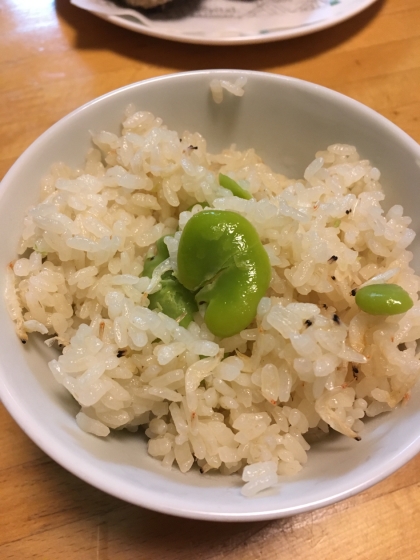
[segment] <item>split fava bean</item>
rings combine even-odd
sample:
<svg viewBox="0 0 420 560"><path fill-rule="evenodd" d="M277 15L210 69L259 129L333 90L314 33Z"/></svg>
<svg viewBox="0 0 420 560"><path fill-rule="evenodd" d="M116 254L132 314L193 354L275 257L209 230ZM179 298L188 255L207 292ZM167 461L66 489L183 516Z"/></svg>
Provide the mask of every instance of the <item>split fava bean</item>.
<svg viewBox="0 0 420 560"><path fill-rule="evenodd" d="M148 297L150 303L149 308L161 310L166 315L176 320L179 320L179 324L186 328L193 319L193 314L199 310L193 294L188 290L173 276L171 271L167 271L161 278L161 289L153 294L149 294ZM156 242L156 254L145 261L143 273L146 276L151 277L155 268L170 256L163 237Z"/></svg>
<svg viewBox="0 0 420 560"><path fill-rule="evenodd" d="M413 301L407 292L401 286L394 284L372 284L361 288L356 292L355 301L359 308L367 313L374 315L392 315L404 313L410 309L413 305Z"/></svg>
<svg viewBox="0 0 420 560"><path fill-rule="evenodd" d="M188 290L171 274L169 275L161 279L161 289L153 294L149 294L148 298L150 302L149 309L160 309L164 314L176 320L179 320L179 324L186 328L193 319L193 314L199 310L193 294Z"/></svg>
<svg viewBox="0 0 420 560"><path fill-rule="evenodd" d="M271 277L271 268L268 256L255 229L248 220L235 212L219 210L205 210L194 215L187 223L181 236L178 252L178 279L187 289L196 293L196 302L206 302L205 322L210 331L217 336L226 337L236 334L248 326L255 317L259 302L267 290Z"/></svg>

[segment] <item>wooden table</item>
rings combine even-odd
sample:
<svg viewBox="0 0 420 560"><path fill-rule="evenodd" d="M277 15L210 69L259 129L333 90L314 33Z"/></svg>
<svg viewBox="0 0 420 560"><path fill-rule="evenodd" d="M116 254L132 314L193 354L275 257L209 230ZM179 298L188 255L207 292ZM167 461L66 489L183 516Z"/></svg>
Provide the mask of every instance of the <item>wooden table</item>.
<svg viewBox="0 0 420 560"><path fill-rule="evenodd" d="M0 178L20 154L49 126L78 106L108 91L142 79L178 71L223 67L261 70L298 77L327 86L359 100L388 118L420 142L420 0L379 0L361 14L333 28L302 38L253 46L211 47L174 43L142 36L109 24L70 5L68 0L2 0L0 7ZM295 559L330 560L420 559L420 456L383 482L355 497L315 512L272 522L221 524L178 519L147 511L112 498L80 481L53 462L29 440L0 404L0 559L76 559L212 560Z"/></svg>

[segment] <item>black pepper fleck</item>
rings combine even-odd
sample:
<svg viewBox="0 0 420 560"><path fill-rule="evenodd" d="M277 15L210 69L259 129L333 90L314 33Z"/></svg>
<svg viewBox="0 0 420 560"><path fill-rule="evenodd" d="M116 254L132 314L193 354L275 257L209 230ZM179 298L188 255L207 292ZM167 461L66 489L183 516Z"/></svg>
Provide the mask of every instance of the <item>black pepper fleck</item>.
<svg viewBox="0 0 420 560"><path fill-rule="evenodd" d="M334 282L336 279L336 278L333 274L333 276L331 276L331 278Z"/></svg>
<svg viewBox="0 0 420 560"><path fill-rule="evenodd" d="M334 314L332 318L334 322L337 322L335 323L340 324L340 319L338 315L336 314Z"/></svg>
<svg viewBox="0 0 420 560"><path fill-rule="evenodd" d="M352 289L350 293L351 296L355 296L357 291L356 287L355 289Z"/></svg>
<svg viewBox="0 0 420 560"><path fill-rule="evenodd" d="M312 321L308 319L308 320L305 321L305 325L308 327L310 327L313 323Z"/></svg>
<svg viewBox="0 0 420 560"><path fill-rule="evenodd" d="M350 209L346 210L346 214L349 215L352 211L353 210Z"/></svg>
<svg viewBox="0 0 420 560"><path fill-rule="evenodd" d="M329 261L330 263L334 262L338 260L338 256L334 255L329 259L328 263Z"/></svg>

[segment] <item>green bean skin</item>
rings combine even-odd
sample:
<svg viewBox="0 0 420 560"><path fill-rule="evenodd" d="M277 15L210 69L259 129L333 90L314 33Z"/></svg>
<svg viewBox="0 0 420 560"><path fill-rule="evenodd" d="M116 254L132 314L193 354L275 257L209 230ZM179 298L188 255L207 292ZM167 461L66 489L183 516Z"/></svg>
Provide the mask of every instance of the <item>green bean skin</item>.
<svg viewBox="0 0 420 560"><path fill-rule="evenodd" d="M178 252L178 280L190 291L196 292L196 302L206 302L205 322L210 331L218 337L227 337L236 334L248 326L256 316L258 304L268 288L271 277L271 266L266 252L255 229L249 221L235 212L219 210L205 210L194 215L187 223L181 236Z"/></svg>
<svg viewBox="0 0 420 560"><path fill-rule="evenodd" d="M361 310L372 315L392 315L404 313L410 309L413 305L413 301L407 292L401 286L394 284L372 284L364 287L356 292L355 302Z"/></svg>
<svg viewBox="0 0 420 560"><path fill-rule="evenodd" d="M222 187L231 191L233 195L240 198L249 200L253 197L249 192L244 189L235 181L228 176L221 173L219 175L219 183Z"/></svg>
<svg viewBox="0 0 420 560"><path fill-rule="evenodd" d="M167 271L161 278L161 289L154 293L148 295L150 309L157 309L173 319L178 320L180 325L186 328L193 319L193 315L199 310L193 294L188 290L173 276L171 271ZM156 255L146 260L144 266L143 275L151 278L156 267L169 257L169 253L163 237L156 242Z"/></svg>

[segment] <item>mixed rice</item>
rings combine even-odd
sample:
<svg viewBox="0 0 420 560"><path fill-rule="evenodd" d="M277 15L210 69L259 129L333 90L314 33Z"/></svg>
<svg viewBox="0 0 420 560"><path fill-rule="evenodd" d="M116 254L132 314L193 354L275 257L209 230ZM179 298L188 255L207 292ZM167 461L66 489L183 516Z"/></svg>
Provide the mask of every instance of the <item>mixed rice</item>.
<svg viewBox="0 0 420 560"><path fill-rule="evenodd" d="M354 146L332 145L317 153L300 180L289 179L268 168L251 148L241 153L233 145L217 155L208 153L205 140L199 133L169 131L158 117L128 106L120 135L109 132L95 134L83 168L71 169L63 163L55 164L41 183L41 202L27 211L17 259L7 270L7 302L22 342L31 331L45 335L47 345L58 345L63 352L48 364L53 375L82 406L76 418L81 429L104 438L113 430L146 431L149 453L169 469L174 464L185 473L196 463L201 472L241 473L244 481L243 493L248 496L278 483L278 475L294 475L306 464L309 447L305 435L315 430L326 432L331 428L355 440L363 436L363 419L391 410L406 397L419 376L420 364L415 344L420 335L419 279L410 267L412 254L406 249L415 237L401 206L393 206L386 214L381 207L383 199L379 170L360 158ZM254 225L269 257L273 273L269 289L259 304L256 319L242 332L221 340L206 328L203 304L187 328L155 309L149 309L148 295L158 290L161 274L171 269L176 275L178 242L188 220L204 206L237 212ZM367 315L354 304L355 290L366 283L393 281L409 293L415 305L405 314L387 317ZM145 260L153 251L157 240L164 236L170 256L151 278L142 275ZM218 184L218 173L228 174L253 196L250 200L238 198Z"/></svg>

